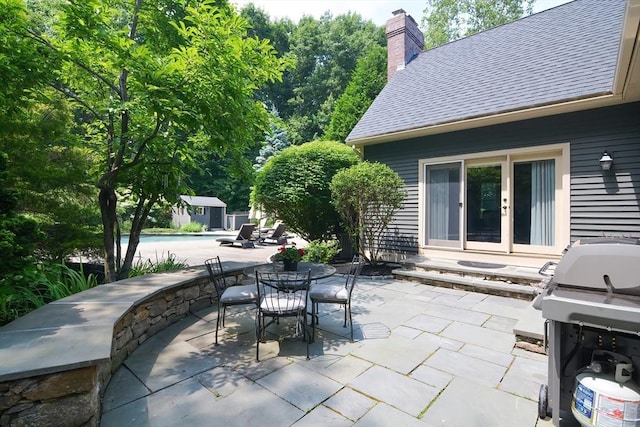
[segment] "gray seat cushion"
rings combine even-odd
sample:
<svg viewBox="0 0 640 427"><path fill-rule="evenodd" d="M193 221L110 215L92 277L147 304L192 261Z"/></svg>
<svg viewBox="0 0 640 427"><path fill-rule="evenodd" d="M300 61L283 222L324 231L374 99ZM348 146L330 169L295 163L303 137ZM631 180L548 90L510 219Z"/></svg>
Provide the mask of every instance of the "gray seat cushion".
<svg viewBox="0 0 640 427"><path fill-rule="evenodd" d="M238 286L231 286L226 289L221 297L220 302L224 304L228 304L255 303L258 297L257 289L255 285L240 285Z"/></svg>
<svg viewBox="0 0 640 427"><path fill-rule="evenodd" d="M323 301L340 303L341 302L346 303L348 298L348 292L344 285L328 284L314 284L309 291L309 297L312 301L317 302L321 302Z"/></svg>

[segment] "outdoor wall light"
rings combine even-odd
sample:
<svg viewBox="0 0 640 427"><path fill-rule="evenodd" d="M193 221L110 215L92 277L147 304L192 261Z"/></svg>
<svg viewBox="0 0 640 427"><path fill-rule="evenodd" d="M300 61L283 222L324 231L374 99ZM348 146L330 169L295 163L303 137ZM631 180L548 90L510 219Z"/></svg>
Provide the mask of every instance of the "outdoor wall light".
<svg viewBox="0 0 640 427"><path fill-rule="evenodd" d="M599 161L601 166L602 171L606 171L610 170L613 164L613 158L605 151Z"/></svg>

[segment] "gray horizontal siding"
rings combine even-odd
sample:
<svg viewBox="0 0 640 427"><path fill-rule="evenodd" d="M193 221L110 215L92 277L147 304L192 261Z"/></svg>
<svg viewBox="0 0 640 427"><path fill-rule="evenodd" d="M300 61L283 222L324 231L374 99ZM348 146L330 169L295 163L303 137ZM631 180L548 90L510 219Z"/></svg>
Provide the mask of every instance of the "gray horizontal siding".
<svg viewBox="0 0 640 427"><path fill-rule="evenodd" d="M571 149L570 171L571 175L571 241L587 237L640 235L640 102L623 105L451 133L430 136L364 147L364 160L385 163L398 173L405 182L408 195L402 211L398 213L390 228L388 246L404 252L416 252L418 247L418 160L438 157L569 142ZM612 173L603 173L600 168L599 159L605 149L614 157L614 167Z"/></svg>

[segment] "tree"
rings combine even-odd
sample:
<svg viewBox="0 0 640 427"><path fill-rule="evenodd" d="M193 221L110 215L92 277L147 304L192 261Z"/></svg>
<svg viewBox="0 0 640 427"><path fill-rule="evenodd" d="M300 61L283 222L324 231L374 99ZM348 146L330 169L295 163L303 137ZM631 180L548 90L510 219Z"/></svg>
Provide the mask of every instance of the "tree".
<svg viewBox="0 0 640 427"><path fill-rule="evenodd" d="M56 53L32 38L23 36L28 23L34 25L44 32L51 32L51 12L56 0L41 0L34 4L42 14L39 20L30 14L22 0L0 0L0 78L4 84L0 95L0 150L8 155L5 185L15 191L15 212L28 215L42 232L32 235L37 249L34 253L40 260L51 259L60 260L71 253L85 252L100 247L96 237L99 214L96 206L89 205L88 200L95 195L95 187L89 183L88 171L92 168L88 150L80 148L78 136L72 133L73 112L62 96L47 85L58 71L61 63Z"/></svg>
<svg viewBox="0 0 640 427"><path fill-rule="evenodd" d="M524 16L531 14L535 0L427 0L422 21L422 25L425 29L425 49L430 49L472 34L511 22Z"/></svg>
<svg viewBox="0 0 640 427"><path fill-rule="evenodd" d="M279 126L279 123L273 120L269 132L265 133L266 138L264 143L259 152L259 156L255 157L255 162L253 166L256 171L259 171L264 165L267 160L275 154L290 146L291 144L288 139L287 134L285 129Z"/></svg>
<svg viewBox="0 0 640 427"><path fill-rule="evenodd" d="M386 70L387 62L386 49L377 45L372 45L366 54L359 59L350 81L345 91L336 101L324 139L344 141L350 132L366 111L386 83L387 79Z"/></svg>
<svg viewBox="0 0 640 427"><path fill-rule="evenodd" d="M293 112L289 116L280 111L281 116L288 126L289 138L294 145L321 138L329 124L330 111L333 111L335 101L344 91L349 82L357 60L373 45L385 46L385 38L383 29L374 25L371 21L365 21L358 13L350 13L333 18L330 14L325 14L318 21L309 16L303 17L291 35L291 53L296 57L296 69L292 72L294 97L289 100Z"/></svg>
<svg viewBox="0 0 640 427"><path fill-rule="evenodd" d="M245 18L251 27L247 32L251 36L270 41L274 48L278 57L290 57L290 36L296 26L291 20L287 18L275 20L271 22L269 16L263 9L256 8L251 2L241 10L241 16ZM281 117L289 117L293 112L293 107L288 101L294 96L293 91L293 77L292 70L285 70L282 80L268 83L258 91L258 99L265 103L270 110L275 109Z"/></svg>
<svg viewBox="0 0 640 427"><path fill-rule="evenodd" d="M62 71L50 84L74 103L87 145L102 159L95 174L102 222L106 281L126 278L138 246L140 232L151 209L161 200L176 201L178 195L187 191L182 177L196 166L199 158L214 153L241 160L244 152L268 124L268 114L263 105L254 100L255 91L264 83L279 79L288 62L275 56L273 49L267 42L247 36L247 22L235 14L226 1L198 0L128 1L89 0L65 3L58 19L57 32L51 37L32 28L25 34L49 49L63 62ZM117 205L124 196L136 202L126 254L122 257Z"/></svg>
<svg viewBox="0 0 640 427"><path fill-rule="evenodd" d="M332 178L338 171L354 165L359 161L359 157L353 149L340 142L330 141L317 141L286 148L269 159L257 175L252 197L255 204L261 206L263 211L272 214L287 224L288 229L292 230L308 241L320 239L326 240L339 232L339 219L337 213L331 204L331 195L329 187Z"/></svg>
<svg viewBox="0 0 640 427"><path fill-rule="evenodd" d="M353 245L364 258L373 266L377 265L380 260L381 247L380 243L397 210L401 208L405 196L404 183L397 173L387 166L380 163L370 163L365 161L335 174L330 185L332 202L340 216L352 240Z"/></svg>
<svg viewBox="0 0 640 427"><path fill-rule="evenodd" d="M39 232L36 221L18 213L16 209L18 199L16 191L8 187L7 154L0 152L0 249L4 257L0 265L0 284L10 274L19 272L33 262L33 254L35 247L36 236ZM4 292L0 288L0 296Z"/></svg>

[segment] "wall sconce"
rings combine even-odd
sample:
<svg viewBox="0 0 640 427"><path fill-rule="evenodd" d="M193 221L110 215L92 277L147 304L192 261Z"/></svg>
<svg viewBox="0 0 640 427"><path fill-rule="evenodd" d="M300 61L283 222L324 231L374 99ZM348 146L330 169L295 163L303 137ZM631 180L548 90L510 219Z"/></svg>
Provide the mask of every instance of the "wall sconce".
<svg viewBox="0 0 640 427"><path fill-rule="evenodd" d="M609 171L611 168L613 164L613 158L605 151L599 161L601 166L602 171Z"/></svg>

